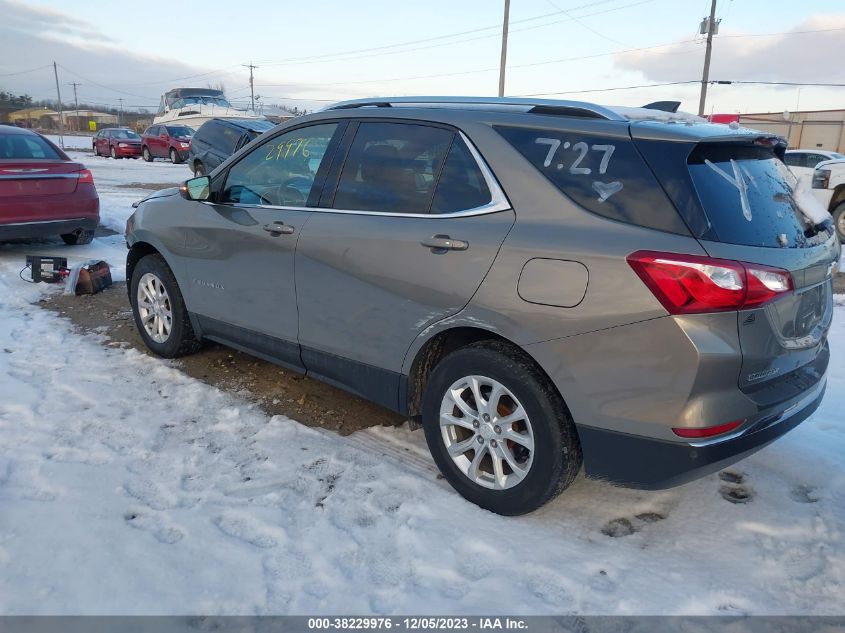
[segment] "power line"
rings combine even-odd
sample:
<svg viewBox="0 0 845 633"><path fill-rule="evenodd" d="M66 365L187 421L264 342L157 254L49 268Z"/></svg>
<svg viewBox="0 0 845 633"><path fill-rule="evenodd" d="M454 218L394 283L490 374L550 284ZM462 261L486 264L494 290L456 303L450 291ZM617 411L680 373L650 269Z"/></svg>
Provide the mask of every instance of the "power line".
<svg viewBox="0 0 845 633"><path fill-rule="evenodd" d="M264 66L287 65L297 65L349 61L360 59L413 52L466 43L500 36L499 32L476 37L449 42L400 50L386 50L380 53L373 53L335 58L346 54L338 53L328 59L321 59L328 56L321 56L298 58L292 58L275 62L264 62ZM582 15L582 18L609 13L657 1L658 0L638 0L638 1L604 10ZM520 29L510 29L509 34L542 28L563 22L572 21L572 18L564 18L537 25L525 27ZM493 26L466 32L468 33L486 30L493 28L500 29L501 25ZM591 6L606 3L600 2L582 6ZM402 45L394 45L380 48L392 48ZM438 38L429 38L432 40L453 36L442 36Z"/></svg>
<svg viewBox="0 0 845 633"><path fill-rule="evenodd" d="M281 65L289 63L313 60L386 50L447 39L487 31L498 31L501 27L501 22L493 25L425 38L392 44L353 50L302 57L285 58L277 61L269 60L260 60L266 65ZM563 11L554 12L512 21L511 24L519 24L543 19L549 17L560 15ZM570 11L611 3L619 0L600 0L572 7ZM494 33L490 36L499 35Z"/></svg>
<svg viewBox="0 0 845 633"><path fill-rule="evenodd" d="M26 74L42 70L51 68L53 66L50 64L31 69L9 73L0 74L0 77L14 76L17 75Z"/></svg>
<svg viewBox="0 0 845 633"><path fill-rule="evenodd" d="M601 38L619 45L628 46L629 45L609 37L596 30L578 18L570 14L568 10L562 9L552 0L546 0L547 3L556 9L569 17L580 26Z"/></svg>
<svg viewBox="0 0 845 633"><path fill-rule="evenodd" d="M537 93L510 95L516 97L535 97L559 95L572 94L583 94L597 92L603 92L625 90L666 86L700 83L700 80L687 80L685 81L663 82L648 84L602 88L597 88L578 90Z"/></svg>
<svg viewBox="0 0 845 633"><path fill-rule="evenodd" d="M437 73L407 77L396 77L362 80L336 82L319 84L308 83L312 86L328 87L375 83L385 83L399 81L407 81L466 75L498 71L498 67L490 67L488 68L447 73ZM604 57L632 52L642 52L691 42L695 40L684 40L679 42L673 42L645 47L633 48L600 53L526 63L522 64L510 65L509 69L517 69ZM282 87L296 85L289 83L281 84L255 84L259 87ZM675 51L675 54L684 54L698 52L698 47L685 50Z"/></svg>

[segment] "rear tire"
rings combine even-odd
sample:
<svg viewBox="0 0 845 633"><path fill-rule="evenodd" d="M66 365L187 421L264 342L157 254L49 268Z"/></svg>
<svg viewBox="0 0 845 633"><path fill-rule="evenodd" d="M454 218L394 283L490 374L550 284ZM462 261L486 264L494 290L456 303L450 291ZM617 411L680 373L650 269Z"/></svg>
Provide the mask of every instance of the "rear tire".
<svg viewBox="0 0 845 633"><path fill-rule="evenodd" d="M94 237L94 230L89 230L81 229L72 233L61 235L62 240L68 245L83 245L90 244Z"/></svg>
<svg viewBox="0 0 845 633"><path fill-rule="evenodd" d="M201 348L201 342L194 333L182 295L175 277L163 257L158 253L148 255L139 260L134 268L130 284L130 299L133 315L137 329L146 346L156 355L166 358L175 358L194 353ZM160 330L157 326L157 319L161 319L163 324ZM145 289L138 289L143 285Z"/></svg>
<svg viewBox="0 0 845 633"><path fill-rule="evenodd" d="M840 242L845 243L845 201L836 207L833 212L833 222L839 237Z"/></svg>
<svg viewBox="0 0 845 633"><path fill-rule="evenodd" d="M200 177L206 175L205 167L201 161L195 161L193 170L194 172L194 177Z"/></svg>
<svg viewBox="0 0 845 633"><path fill-rule="evenodd" d="M486 341L455 350L439 362L426 386L422 410L423 425L429 448L442 474L462 496L481 507L502 515L521 515L535 510L556 496L572 483L582 464L581 448L576 429L564 402L544 373L519 349L498 341ZM474 378L483 406L476 405Z"/></svg>

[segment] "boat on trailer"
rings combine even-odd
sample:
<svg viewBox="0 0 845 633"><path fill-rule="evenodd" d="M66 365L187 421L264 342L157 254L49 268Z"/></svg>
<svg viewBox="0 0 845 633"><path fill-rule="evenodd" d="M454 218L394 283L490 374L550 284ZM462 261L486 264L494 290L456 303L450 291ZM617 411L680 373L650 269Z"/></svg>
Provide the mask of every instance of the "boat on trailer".
<svg viewBox="0 0 845 633"><path fill-rule="evenodd" d="M159 109L154 119L154 124L182 124L197 129L204 123L213 118L260 119L266 118L248 109L235 108L227 99L222 90L206 88L177 88L168 91L162 96Z"/></svg>

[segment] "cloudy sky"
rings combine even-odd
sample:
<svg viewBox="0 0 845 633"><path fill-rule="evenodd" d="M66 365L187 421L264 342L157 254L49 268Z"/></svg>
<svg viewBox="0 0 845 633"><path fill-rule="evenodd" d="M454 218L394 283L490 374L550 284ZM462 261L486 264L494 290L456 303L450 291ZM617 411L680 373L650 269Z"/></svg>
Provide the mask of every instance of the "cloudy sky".
<svg viewBox="0 0 845 633"><path fill-rule="evenodd" d="M56 98L52 62L57 61L63 102L72 103L71 82L79 82L79 99L91 103L156 108L161 94L169 88L223 84L232 101L249 98L248 76L243 64L256 63L256 92L263 102L316 107L335 100L375 95L496 94L503 0L321 0L262 0L183 2L115 2L111 0L0 0L0 89L45 98ZM512 0L506 95L536 95L634 105L660 99L682 99L684 110L697 110L699 85L691 83L633 88L628 87L700 80L704 54L703 38L697 34L699 22L709 9L710 0ZM721 29L715 39L711 79L738 82L845 83L845 2L838 0L717 0ZM845 87L747 85L712 85L706 110L718 112L752 112L845 107Z"/></svg>

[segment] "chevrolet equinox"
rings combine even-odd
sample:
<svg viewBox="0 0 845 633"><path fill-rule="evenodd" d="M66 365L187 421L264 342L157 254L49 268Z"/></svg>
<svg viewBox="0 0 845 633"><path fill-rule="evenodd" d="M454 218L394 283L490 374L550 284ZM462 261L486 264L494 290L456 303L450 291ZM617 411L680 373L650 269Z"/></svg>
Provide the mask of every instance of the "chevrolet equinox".
<svg viewBox="0 0 845 633"><path fill-rule="evenodd" d="M666 488L711 473L754 452L798 425L818 407L825 389L829 350L826 338L833 313L831 271L840 249L829 217L806 198L783 162L783 140L763 132L715 124L676 111L677 103L623 109L557 100L410 97L347 102L286 122L243 147L211 173L142 200L127 226L129 295L139 333L151 351L167 359L195 352L204 340L214 340L350 391L422 422L429 449L443 475L463 497L494 512L511 515L532 511L568 487L583 465L587 476L635 488Z"/></svg>

